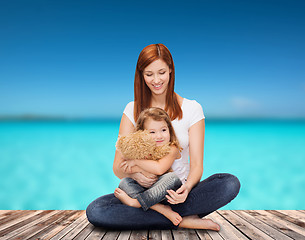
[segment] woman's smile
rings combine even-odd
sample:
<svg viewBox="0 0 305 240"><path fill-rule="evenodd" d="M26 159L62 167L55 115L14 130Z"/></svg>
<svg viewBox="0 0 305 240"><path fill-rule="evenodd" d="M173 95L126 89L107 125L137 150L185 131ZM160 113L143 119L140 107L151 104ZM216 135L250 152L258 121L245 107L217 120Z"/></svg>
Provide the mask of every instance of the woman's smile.
<svg viewBox="0 0 305 240"><path fill-rule="evenodd" d="M160 83L158 84L152 84L152 85L155 89L156 90L160 90L162 88L163 84L164 83Z"/></svg>

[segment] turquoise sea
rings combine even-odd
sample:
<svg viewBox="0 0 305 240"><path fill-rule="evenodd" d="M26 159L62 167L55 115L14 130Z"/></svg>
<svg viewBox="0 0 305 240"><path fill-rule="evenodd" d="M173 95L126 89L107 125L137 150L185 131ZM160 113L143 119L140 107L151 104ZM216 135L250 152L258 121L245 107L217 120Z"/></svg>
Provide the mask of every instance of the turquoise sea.
<svg viewBox="0 0 305 240"><path fill-rule="evenodd" d="M119 181L112 172L112 165L119 126L119 121L58 121L0 122L0 209L85 209L90 202L99 196L113 192ZM305 209L305 121L291 120L206 120L204 171L203 179L215 173L226 172L234 174L240 179L242 186L238 197L222 209Z"/></svg>

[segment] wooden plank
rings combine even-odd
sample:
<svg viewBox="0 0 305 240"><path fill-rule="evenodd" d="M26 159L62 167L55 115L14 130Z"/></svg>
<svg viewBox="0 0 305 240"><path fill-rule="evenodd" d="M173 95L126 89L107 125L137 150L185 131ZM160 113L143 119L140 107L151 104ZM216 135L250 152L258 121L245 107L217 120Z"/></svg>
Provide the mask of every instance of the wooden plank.
<svg viewBox="0 0 305 240"><path fill-rule="evenodd" d="M53 237L57 234L63 229L67 226L69 225L77 219L82 213L76 210L71 210L71 212L69 214L65 215L63 219L59 219L50 225L50 228L46 229L44 229L43 235L43 239L48 240Z"/></svg>
<svg viewBox="0 0 305 240"><path fill-rule="evenodd" d="M132 231L131 235L130 236L130 240L146 240L148 236L148 231L146 230L138 230L136 231Z"/></svg>
<svg viewBox="0 0 305 240"><path fill-rule="evenodd" d="M179 228L176 230L172 230L173 235L175 240L188 240L193 239L191 240L195 239L193 240L199 239L199 238L196 233L193 229L189 229Z"/></svg>
<svg viewBox="0 0 305 240"><path fill-rule="evenodd" d="M243 211L231 211L236 214L256 227L264 232L268 235L275 239L287 240L291 240L292 238L277 230L268 225L264 222L263 222L248 214Z"/></svg>
<svg viewBox="0 0 305 240"><path fill-rule="evenodd" d="M6 237L2 239L8 239L15 235L19 234L27 229L32 226L38 223L42 220L46 219L55 214L56 214L56 211L52 211L48 210L50 211L42 211L42 212L31 217L25 220L7 228L2 231L0 236L4 236Z"/></svg>
<svg viewBox="0 0 305 240"><path fill-rule="evenodd" d="M117 240L129 240L131 233L131 231L126 231L128 230L124 231L121 231L119 236Z"/></svg>
<svg viewBox="0 0 305 240"><path fill-rule="evenodd" d="M185 229L179 228L176 230L172 230L173 238L176 240L189 240L188 235L184 230Z"/></svg>
<svg viewBox="0 0 305 240"><path fill-rule="evenodd" d="M293 210L277 210L277 211L289 216L294 218L304 223L305 225L305 213L299 212L301 211Z"/></svg>
<svg viewBox="0 0 305 240"><path fill-rule="evenodd" d="M161 233L161 239L164 240L173 240L173 238L172 231L170 230L162 230Z"/></svg>
<svg viewBox="0 0 305 240"><path fill-rule="evenodd" d="M0 225L1 223L1 219L8 217L6 216L14 212L14 210L0 210Z"/></svg>
<svg viewBox="0 0 305 240"><path fill-rule="evenodd" d="M249 210L236 210L232 211L222 210L213 213L207 216L222 226L219 232L213 231L185 229L172 230L128 231L108 231L102 228L98 228L89 223L86 218L85 211L61 211L57 210L53 211L38 211L2 210L0 213L0 232L1 240L10 238L19 239L66 239L74 239L78 240L83 239L89 240L96 239L101 239L106 240L111 239L124 240L147 239L154 240L205 239L209 240L238 239L281 239L285 240L292 239L305 239L305 211L301 210L269 210L265 211L261 210L257 211Z"/></svg>
<svg viewBox="0 0 305 240"><path fill-rule="evenodd" d="M5 213L15 211L13 210L0 210L0 215L4 214Z"/></svg>
<svg viewBox="0 0 305 240"><path fill-rule="evenodd" d="M212 239L218 239L216 240L225 239L229 240L238 239L243 239L247 240L249 239L245 236L239 231L229 222L219 213L221 213L227 212L224 210L220 211L217 211L210 214L207 216L210 218L215 222L219 224L221 228L219 232L209 230L207 231L209 235L210 235Z"/></svg>
<svg viewBox="0 0 305 240"><path fill-rule="evenodd" d="M277 229L279 231L294 239L301 239L305 237L303 235L296 232L288 227L286 223L288 223L286 221L282 220L276 220L276 216L272 215L272 214L267 212L263 210L255 210L257 211L250 210L246 210L244 211L264 222L270 226Z"/></svg>
<svg viewBox="0 0 305 240"><path fill-rule="evenodd" d="M149 233L149 240L160 240L162 239L161 230L150 230Z"/></svg>
<svg viewBox="0 0 305 240"><path fill-rule="evenodd" d="M226 219L232 223L235 227L239 229L240 233L241 232L249 238L251 239L260 240L272 240L272 238L268 235L248 222L246 221L242 218L230 211L224 211L226 212L221 212L221 215Z"/></svg>
<svg viewBox="0 0 305 240"><path fill-rule="evenodd" d="M197 239L200 240L200 239L195 230L193 229L187 229L186 231L190 232L189 233L189 238L193 240L193 239Z"/></svg>
<svg viewBox="0 0 305 240"><path fill-rule="evenodd" d="M113 240L117 239L118 235L119 237L120 231L110 230L112 231L107 231L105 235L104 235L102 239L105 240Z"/></svg>
<svg viewBox="0 0 305 240"><path fill-rule="evenodd" d="M303 218L302 216L301 219L305 219L305 211L295 210L290 210L301 214L303 214Z"/></svg>
<svg viewBox="0 0 305 240"><path fill-rule="evenodd" d="M51 216L48 218L44 218L40 219L40 221L33 225L28 225L28 228L23 231L20 233L14 236L14 239L20 239L24 240L28 239L37 234L38 234L45 229L53 222L63 217L63 215L62 211L54 211L55 214Z"/></svg>
<svg viewBox="0 0 305 240"><path fill-rule="evenodd" d="M14 210L3 214L1 219L0 222L1 225L9 221L10 219L15 218L17 218L15 217L19 215L23 214L21 215L26 215L27 213L23 211L18 210ZM27 212L29 212L28 210Z"/></svg>
<svg viewBox="0 0 305 240"><path fill-rule="evenodd" d="M55 235L55 236L50 239L54 240L58 240L61 239L71 231L75 228L82 222L83 222L84 219L86 219L86 214L85 216L84 211L80 211L80 213L81 215L72 223L66 227L61 231Z"/></svg>
<svg viewBox="0 0 305 240"><path fill-rule="evenodd" d="M220 238L212 238L208 233L206 230L196 230L197 235L198 235L200 240L211 240L215 239L224 240L219 236L221 235L216 235Z"/></svg>
<svg viewBox="0 0 305 240"><path fill-rule="evenodd" d="M77 211L73 210L68 210L62 211L61 209L60 214L61 215L52 216L50 220L51 222L53 219L53 222L52 222L45 227L47 228L40 229L42 230L29 238L27 239L31 240L42 239L40 238L48 239L52 237L61 230L58 229L58 226L63 225L68 221L66 220L70 218L74 215L77 214ZM58 217L55 219L53 218Z"/></svg>
<svg viewBox="0 0 305 240"><path fill-rule="evenodd" d="M95 227L91 233L90 233L86 239L87 240L98 240L102 239L105 234L106 234L106 230L102 228L98 227Z"/></svg>
<svg viewBox="0 0 305 240"><path fill-rule="evenodd" d="M28 210L24 211L19 210L15 211L6 214L8 215L0 221L0 231L4 229L5 228L4 225L12 221L16 222L20 222L19 219L29 215L35 212L37 212L41 213L43 211L38 211ZM25 219L28 217L23 218Z"/></svg>
<svg viewBox="0 0 305 240"><path fill-rule="evenodd" d="M305 214L305 211L303 210L292 210L294 211Z"/></svg>
<svg viewBox="0 0 305 240"><path fill-rule="evenodd" d="M82 240L87 238L85 237L87 237L91 234L95 227L90 223L88 223L86 227L72 240Z"/></svg>
<svg viewBox="0 0 305 240"><path fill-rule="evenodd" d="M267 210L267 212L269 212L277 216L282 219L286 219L285 220L301 227L301 228L305 228L305 222L298 219L299 218L294 218L288 215L289 214L284 214L278 211L274 210Z"/></svg>
<svg viewBox="0 0 305 240"><path fill-rule="evenodd" d="M305 230L303 227L299 226L298 227L298 222L295 223L293 219L289 217L284 217L286 216L282 214L278 214L278 212L274 211L266 210L268 211L264 211L264 214L271 219L272 219L277 222L281 223L285 226L286 226L292 230L304 236L305 236ZM262 212L262 210L257 211L260 212Z"/></svg>
<svg viewBox="0 0 305 240"><path fill-rule="evenodd" d="M89 224L88 220L87 219L86 217L84 220L77 225L74 229L64 236L64 239L73 239L83 231Z"/></svg>
<svg viewBox="0 0 305 240"><path fill-rule="evenodd" d="M3 230L12 226L29 218L42 212L41 210L39 211L26 211L25 214L14 216L14 217L9 219L9 221L5 221L6 223L2 225L0 225L0 233ZM1 233L0 235L1 237Z"/></svg>

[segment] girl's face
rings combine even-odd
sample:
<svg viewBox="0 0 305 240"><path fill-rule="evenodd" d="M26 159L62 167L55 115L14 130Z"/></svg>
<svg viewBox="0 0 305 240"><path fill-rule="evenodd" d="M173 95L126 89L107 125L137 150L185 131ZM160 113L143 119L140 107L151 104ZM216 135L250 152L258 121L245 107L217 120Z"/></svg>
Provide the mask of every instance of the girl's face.
<svg viewBox="0 0 305 240"><path fill-rule="evenodd" d="M148 130L152 137L155 141L157 146L161 146L170 142L170 136L169 129L166 122L164 120L158 121L157 121L150 118L144 122L144 129L147 130Z"/></svg>
<svg viewBox="0 0 305 240"><path fill-rule="evenodd" d="M159 95L166 94L170 77L170 73L171 71L168 66L163 60L159 59L153 62L144 69L143 74L144 79L146 84L154 95Z"/></svg>

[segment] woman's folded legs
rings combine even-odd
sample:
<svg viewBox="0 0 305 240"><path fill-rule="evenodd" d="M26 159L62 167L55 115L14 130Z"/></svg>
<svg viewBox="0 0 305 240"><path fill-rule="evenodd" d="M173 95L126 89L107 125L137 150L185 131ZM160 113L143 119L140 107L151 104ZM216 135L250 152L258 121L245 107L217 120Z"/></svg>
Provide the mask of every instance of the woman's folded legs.
<svg viewBox="0 0 305 240"><path fill-rule="evenodd" d="M175 229L177 228L172 222L162 215L152 210L144 211L140 208L135 208L127 206L121 203L112 193L101 197L92 202L87 208L86 212L88 219L93 225L111 229ZM223 173L225 174L215 174L196 185L189 194L187 199L183 204L171 205L173 211L178 212L182 217L194 215L199 215L199 217L203 217L227 204L235 198L239 192L240 186L239 180L234 175Z"/></svg>

